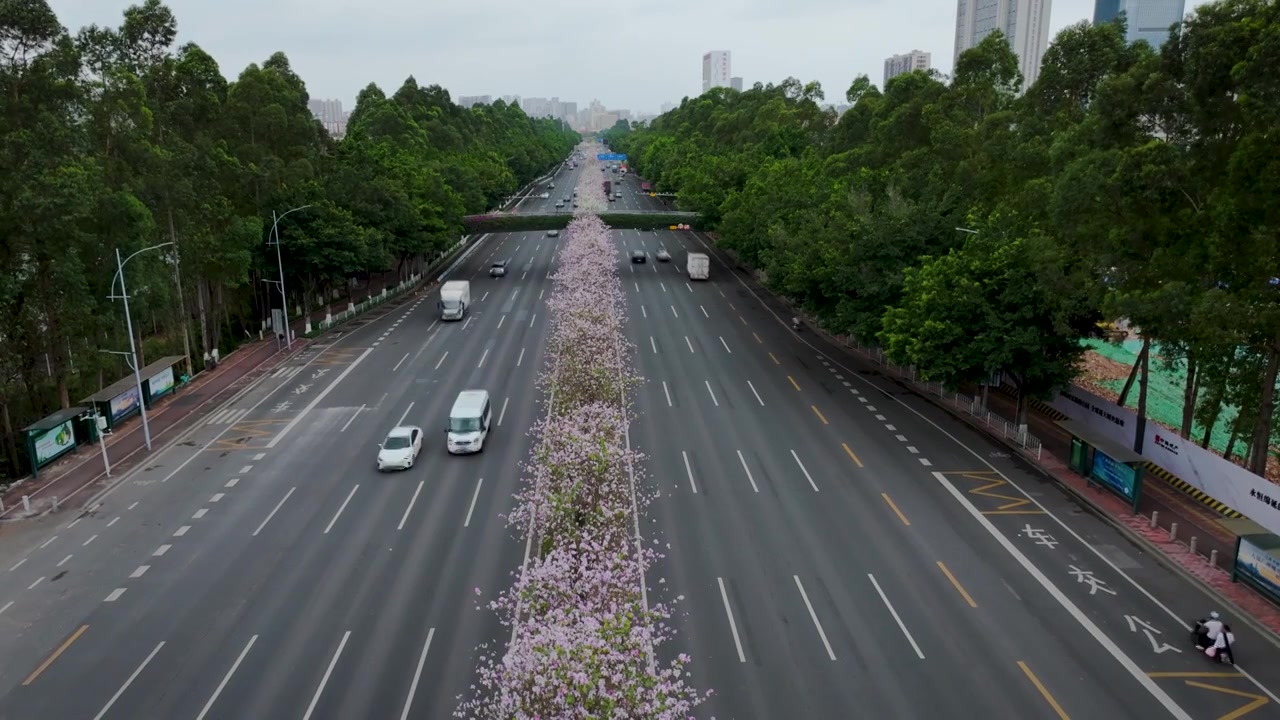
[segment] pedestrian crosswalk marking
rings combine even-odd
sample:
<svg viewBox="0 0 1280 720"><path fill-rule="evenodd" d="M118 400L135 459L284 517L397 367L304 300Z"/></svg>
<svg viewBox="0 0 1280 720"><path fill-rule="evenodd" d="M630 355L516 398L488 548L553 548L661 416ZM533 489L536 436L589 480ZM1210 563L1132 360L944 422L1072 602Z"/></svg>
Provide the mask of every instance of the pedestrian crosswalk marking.
<svg viewBox="0 0 1280 720"><path fill-rule="evenodd" d="M214 414L206 423L210 425L230 425L236 422L249 412L247 409L226 408Z"/></svg>

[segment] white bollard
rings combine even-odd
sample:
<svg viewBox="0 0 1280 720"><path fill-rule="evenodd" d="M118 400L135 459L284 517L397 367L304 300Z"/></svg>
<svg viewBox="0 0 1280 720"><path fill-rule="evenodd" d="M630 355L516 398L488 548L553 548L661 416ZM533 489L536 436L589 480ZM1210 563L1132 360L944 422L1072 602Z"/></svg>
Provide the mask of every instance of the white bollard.
<svg viewBox="0 0 1280 720"><path fill-rule="evenodd" d="M1175 522L1171 524L1169 531L1169 541L1175 541L1177 536L1178 525L1179 524Z"/></svg>
<svg viewBox="0 0 1280 720"><path fill-rule="evenodd" d="M1158 511L1153 511L1151 516L1150 523L1150 527L1153 529L1158 527Z"/></svg>
<svg viewBox="0 0 1280 720"><path fill-rule="evenodd" d="M1197 542L1198 538L1195 536L1191 536L1189 543L1189 548L1192 554L1196 553L1197 546Z"/></svg>
<svg viewBox="0 0 1280 720"><path fill-rule="evenodd" d="M1209 558L1209 564L1212 566L1216 566L1217 562L1218 551L1215 549L1211 551Z"/></svg>
<svg viewBox="0 0 1280 720"><path fill-rule="evenodd" d="M59 500L57 496L52 496L52 510L57 512L59 504Z"/></svg>
<svg viewBox="0 0 1280 720"><path fill-rule="evenodd" d="M24 495L22 499L24 512L30 513L31 509L29 497L30 496Z"/></svg>

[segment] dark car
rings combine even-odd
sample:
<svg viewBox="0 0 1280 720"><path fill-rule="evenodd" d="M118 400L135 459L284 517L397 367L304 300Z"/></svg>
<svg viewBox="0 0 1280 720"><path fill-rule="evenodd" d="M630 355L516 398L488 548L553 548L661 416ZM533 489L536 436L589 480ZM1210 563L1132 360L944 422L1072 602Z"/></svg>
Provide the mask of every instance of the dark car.
<svg viewBox="0 0 1280 720"><path fill-rule="evenodd" d="M634 263L645 263L647 258L645 252L640 250L636 250L631 253L631 261Z"/></svg>

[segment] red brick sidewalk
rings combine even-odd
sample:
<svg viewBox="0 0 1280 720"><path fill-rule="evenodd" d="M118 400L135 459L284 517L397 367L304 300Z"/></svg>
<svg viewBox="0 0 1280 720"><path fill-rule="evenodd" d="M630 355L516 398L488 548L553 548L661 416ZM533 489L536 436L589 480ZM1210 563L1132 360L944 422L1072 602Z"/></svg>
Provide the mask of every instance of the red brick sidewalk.
<svg viewBox="0 0 1280 720"><path fill-rule="evenodd" d="M226 357L216 368L197 374L187 386L160 400L147 416L154 452L195 424L212 408L289 356L289 352L277 350L277 341L273 338L244 345ZM86 444L67 457L41 469L39 476L16 484L4 496L0 520L12 520L44 513L55 505L74 507L88 499L87 491L105 478L100 447L96 444ZM148 456L140 418L135 417L107 437L107 451L113 478L123 475ZM308 345L306 340L293 342L293 353ZM23 502L24 495L29 500L29 509Z"/></svg>

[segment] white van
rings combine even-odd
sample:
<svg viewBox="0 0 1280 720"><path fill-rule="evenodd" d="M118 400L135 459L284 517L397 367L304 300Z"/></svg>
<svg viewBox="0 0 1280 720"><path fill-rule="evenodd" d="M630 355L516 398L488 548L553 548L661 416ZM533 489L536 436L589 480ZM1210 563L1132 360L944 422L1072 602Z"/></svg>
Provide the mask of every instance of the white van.
<svg viewBox="0 0 1280 720"><path fill-rule="evenodd" d="M454 454L476 453L482 451L492 420L492 411L488 392L484 390L463 390L458 396L450 413L447 431L447 448L449 453Z"/></svg>

